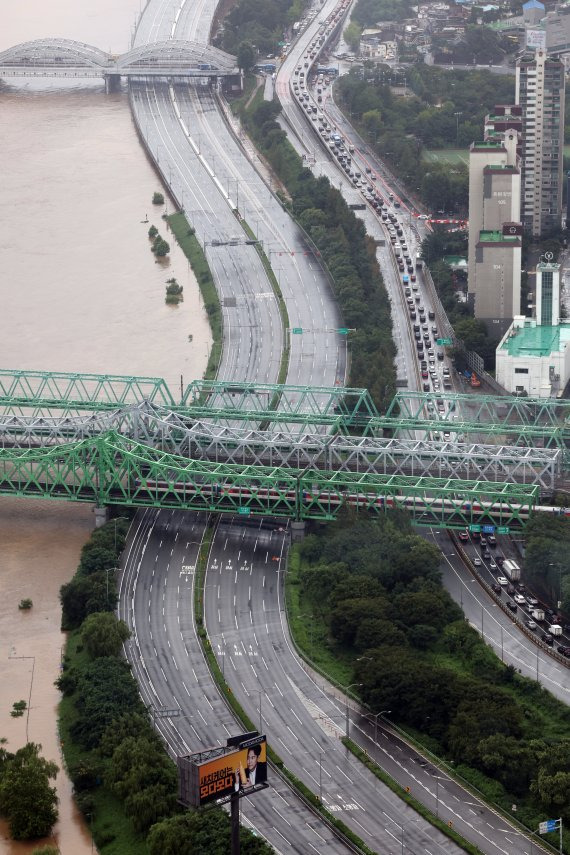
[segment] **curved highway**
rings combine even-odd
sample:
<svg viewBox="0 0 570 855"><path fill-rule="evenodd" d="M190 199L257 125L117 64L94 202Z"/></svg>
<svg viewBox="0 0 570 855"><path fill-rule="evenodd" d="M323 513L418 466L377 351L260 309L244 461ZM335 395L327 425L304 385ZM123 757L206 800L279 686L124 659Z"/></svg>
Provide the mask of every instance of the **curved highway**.
<svg viewBox="0 0 570 855"><path fill-rule="evenodd" d="M314 331L292 342L289 381L312 386L344 382L346 370L345 352L336 333L324 331L339 326L338 314L324 275L310 257L300 252L300 234L255 173L216 112L210 95L186 89L177 93L167 86L140 82L131 88L133 111L142 137L205 247L224 311L224 344L220 376L259 382L276 382L285 338L275 299L255 248L239 244L240 224L233 212L235 208L256 227L268 255L279 253L278 282L287 301L290 320ZM194 624L192 604L193 568L206 521L195 515L147 512L138 516L121 581L121 614L134 634L127 652L145 699L172 754L191 752L212 745L221 745L237 725L217 692L203 659ZM240 802L244 819L268 839L278 851L346 851L324 824L274 775L271 788L264 796ZM150 0L137 30L136 44L183 35L206 41L214 4L178 5ZM164 711L193 709L191 715L171 716Z"/></svg>
<svg viewBox="0 0 570 855"><path fill-rule="evenodd" d="M227 128L210 91L199 89L178 89L142 83L133 88L133 106L139 126L163 174L204 244L224 303L225 336L222 377L274 382L283 341L276 305L254 248L237 244L212 246L240 233L234 207L260 237L275 269L273 254L279 253L278 273L292 325L297 323L313 332L293 342L288 382L329 386L344 379L346 364L337 334L327 332L340 322L325 280L310 256L298 255L301 235L255 172ZM412 852L455 852L457 847L406 808L342 748L339 739L345 725L346 707L308 676L289 646L282 601L282 572L288 535L270 522L252 526L224 520L218 525L209 558L204 598L207 628L227 680L253 720L260 716L260 724L287 765L372 847L395 853L404 845ZM236 726L212 683L197 642L192 605L195 561L206 522L195 515L149 511L139 516L130 541L121 588L121 614L134 631L129 653L147 703L154 711L156 723L173 753L193 751L206 745L222 744ZM246 818L281 851L346 851L276 779L270 795L241 801ZM213 4L176 4L150 1L137 32L135 44L182 35L206 41ZM397 269L387 241L378 253L394 307L402 379L413 389L419 384L418 364ZM500 820L486 846L477 829L473 833L481 850L519 853L502 839L511 832ZM319 170L348 189L348 182L328 156L324 156ZM386 230L368 208L364 217L370 232L386 238ZM180 716L163 715L171 709L193 710Z"/></svg>
<svg viewBox="0 0 570 855"><path fill-rule="evenodd" d="M282 528L271 521L243 526L221 518L211 547L205 584L207 589L205 618L208 632L234 694L268 735L268 739L290 769L315 793L320 793L325 806L354 830L370 848L384 853L395 851L395 840L399 843L403 832L407 851L439 853L459 851L458 847L422 819L370 773L340 742L346 727L346 707L343 702L330 697L304 669L291 648L285 618L283 595L283 576L288 538Z"/></svg>

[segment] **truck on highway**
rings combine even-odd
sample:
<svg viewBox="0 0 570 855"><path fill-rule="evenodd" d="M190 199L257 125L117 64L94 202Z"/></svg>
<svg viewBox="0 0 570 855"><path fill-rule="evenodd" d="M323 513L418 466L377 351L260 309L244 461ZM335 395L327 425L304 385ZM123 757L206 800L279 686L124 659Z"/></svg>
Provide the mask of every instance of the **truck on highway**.
<svg viewBox="0 0 570 855"><path fill-rule="evenodd" d="M543 609L536 608L532 610L532 617L535 621L540 622L544 621L545 617L545 613Z"/></svg>
<svg viewBox="0 0 570 855"><path fill-rule="evenodd" d="M562 635L562 629L561 625L553 624L548 627L548 631L550 632L552 636L558 637Z"/></svg>
<svg viewBox="0 0 570 855"><path fill-rule="evenodd" d="M511 559L506 559L503 564L502 570L511 582L516 582L520 581L521 577L521 569L517 562Z"/></svg>

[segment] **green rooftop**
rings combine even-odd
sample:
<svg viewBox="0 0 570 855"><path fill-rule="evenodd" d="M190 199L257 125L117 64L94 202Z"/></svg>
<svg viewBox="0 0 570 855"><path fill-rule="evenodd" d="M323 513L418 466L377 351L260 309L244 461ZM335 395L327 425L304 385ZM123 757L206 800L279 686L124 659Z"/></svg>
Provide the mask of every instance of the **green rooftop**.
<svg viewBox="0 0 570 855"><path fill-rule="evenodd" d="M472 143L472 147L476 149L499 149L504 148L503 143L499 142L490 141L489 139L484 141L478 141Z"/></svg>
<svg viewBox="0 0 570 855"><path fill-rule="evenodd" d="M560 326L537 326L518 328L516 335L509 337L502 346L501 350L506 350L510 356L532 356L536 357L547 356L560 350L560 341L570 341L570 330L567 324Z"/></svg>
<svg viewBox="0 0 570 855"><path fill-rule="evenodd" d="M479 241L487 243L498 242L520 242L520 236L516 235L505 235L500 231L488 231L482 230L479 234Z"/></svg>

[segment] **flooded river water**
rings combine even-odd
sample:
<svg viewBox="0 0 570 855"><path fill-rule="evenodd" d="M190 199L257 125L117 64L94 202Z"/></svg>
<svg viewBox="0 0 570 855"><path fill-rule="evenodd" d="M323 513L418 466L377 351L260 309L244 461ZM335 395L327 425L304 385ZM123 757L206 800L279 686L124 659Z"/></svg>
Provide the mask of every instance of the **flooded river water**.
<svg viewBox="0 0 570 855"><path fill-rule="evenodd" d="M175 394L182 374L185 382L203 376L210 342L209 329L193 275L172 238L170 260L158 265L149 249L148 228L153 222L166 236L160 210L151 205L152 192L163 189L136 136L125 93L105 95L102 82L80 87L62 86L55 81L29 84L23 80L0 83L0 154L2 158L0 253L0 368L130 374L164 377ZM76 570L80 550L94 524L92 509L88 506L0 498L0 736L7 737L10 751L24 744L27 738L43 745L43 755L61 765L57 732L58 694L52 684L58 675L62 644L58 590ZM135 18L140 8L138 0L102 0L94 5L83 0L30 0L25 4L11 4L4 9L0 51L27 40L62 36L120 54L128 49ZM68 780L62 772L57 781L61 817L53 833L62 855L83 855L92 851L91 840L74 809ZM12 843L5 825L0 825L0 855L28 853L37 845ZM165 280L174 276L184 288L184 302L177 307L165 306ZM14 701L31 698L29 716L14 719L9 714ZM17 609L21 598L31 597L35 606L27 613Z"/></svg>

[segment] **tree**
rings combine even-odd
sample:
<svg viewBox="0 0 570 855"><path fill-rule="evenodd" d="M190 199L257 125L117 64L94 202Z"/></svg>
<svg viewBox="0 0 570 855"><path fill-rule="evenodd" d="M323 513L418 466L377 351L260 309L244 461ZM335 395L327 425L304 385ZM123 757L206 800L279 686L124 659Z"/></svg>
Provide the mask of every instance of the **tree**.
<svg viewBox="0 0 570 855"><path fill-rule="evenodd" d="M358 23L352 21L345 29L343 34L345 42L347 43L352 50L356 52L359 48L360 38L362 30Z"/></svg>
<svg viewBox="0 0 570 855"><path fill-rule="evenodd" d="M157 235L154 240L152 245L151 250L157 257L165 257L170 251L170 247L167 241L163 239L160 235Z"/></svg>
<svg viewBox="0 0 570 855"><path fill-rule="evenodd" d="M150 855L204 855L226 855L230 850L230 821L228 815L217 807L207 807L199 810L189 810L183 814L163 821L152 827L147 839ZM270 855L275 851L265 841L255 836L247 829L240 827L240 845L242 855Z"/></svg>
<svg viewBox="0 0 570 855"><path fill-rule="evenodd" d="M373 109L363 113L362 117L362 121L371 137L377 136L380 132L382 128L381 112L377 109Z"/></svg>
<svg viewBox="0 0 570 855"><path fill-rule="evenodd" d="M251 70L255 62L255 53L252 44L247 41L242 41L239 45L237 55L237 63L239 69L246 73Z"/></svg>
<svg viewBox="0 0 570 855"><path fill-rule="evenodd" d="M89 663L76 678L75 701L78 717L71 727L72 738L77 739L84 748L93 748L98 746L102 735L111 722L120 716L132 712L145 713L135 680L131 677L129 666L121 659L109 657L100 657Z"/></svg>
<svg viewBox="0 0 570 855"><path fill-rule="evenodd" d="M0 812L8 821L12 838L16 840L31 839L46 836L51 831L58 817L56 789L50 786L49 781L57 776L58 768L56 764L46 760L40 756L41 744L28 743L13 755L5 754L0 760Z"/></svg>
<svg viewBox="0 0 570 855"><path fill-rule="evenodd" d="M387 616L389 605L385 599L381 598L368 599L362 598L356 598L339 602L332 611L330 624L331 632L336 641L342 644L353 646L360 623L366 619L384 620Z"/></svg>
<svg viewBox="0 0 570 855"><path fill-rule="evenodd" d="M131 635L129 628L122 620L118 620L112 612L100 612L89 615L85 620L82 626L82 638L89 655L93 658L113 656L118 656L121 650L122 645Z"/></svg>
<svg viewBox="0 0 570 855"><path fill-rule="evenodd" d="M477 748L480 764L486 773L497 779L506 787L508 791L520 797L524 797L528 790L532 775L536 768L534 753L525 741L516 740L512 737L506 737L502 734L493 734L480 742Z"/></svg>
<svg viewBox="0 0 570 855"><path fill-rule="evenodd" d="M60 588L60 599L62 606L62 627L64 631L79 627L82 623L86 616L94 612L111 611L116 607L117 595L113 585L107 586L106 572L95 572L88 576L76 574L69 583Z"/></svg>
<svg viewBox="0 0 570 855"><path fill-rule="evenodd" d="M82 548L79 570L86 574L90 574L98 571L115 567L117 562L117 557L115 552L111 547L96 540L92 540Z"/></svg>
<svg viewBox="0 0 570 855"><path fill-rule="evenodd" d="M458 338L462 340L467 350L473 350L478 352L485 347L487 336L486 326L483 321L473 318L465 318L455 323L455 331Z"/></svg>

